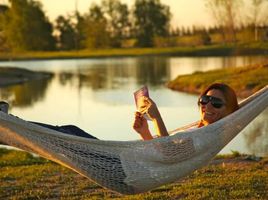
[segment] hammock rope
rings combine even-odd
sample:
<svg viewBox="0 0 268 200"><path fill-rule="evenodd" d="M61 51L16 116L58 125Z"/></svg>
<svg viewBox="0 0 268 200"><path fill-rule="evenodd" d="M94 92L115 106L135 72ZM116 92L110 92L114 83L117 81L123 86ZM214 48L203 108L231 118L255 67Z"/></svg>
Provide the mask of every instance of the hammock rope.
<svg viewBox="0 0 268 200"><path fill-rule="evenodd" d="M107 141L90 139L76 136L68 135L23 120L12 115L0 112L0 142L16 147L29 152L37 154L45 158L65 166L89 178L104 187L123 194L135 194L145 192L165 184L173 182L189 174L195 170L205 165L226 145L259 114L268 106L268 86L267 86L240 103L240 109L224 118L210 125L198 129L180 132L180 128L174 131L179 133L168 137L163 137L148 141Z"/></svg>

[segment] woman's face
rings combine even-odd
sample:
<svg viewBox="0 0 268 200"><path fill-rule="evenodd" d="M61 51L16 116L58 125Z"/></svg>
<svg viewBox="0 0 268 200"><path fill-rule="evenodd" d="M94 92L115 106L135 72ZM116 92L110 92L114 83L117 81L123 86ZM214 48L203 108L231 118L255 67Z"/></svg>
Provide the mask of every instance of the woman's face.
<svg viewBox="0 0 268 200"><path fill-rule="evenodd" d="M200 106L200 108L201 120L204 126L205 126L214 122L224 117L228 114L227 110L226 103L225 99L221 91L216 89L211 89L213 90L209 90L206 95L206 100L209 99L209 101L204 101L204 102L199 104ZM219 104L222 102L223 103L220 107ZM216 99L212 98L214 97L218 98ZM214 103L214 107L213 105Z"/></svg>

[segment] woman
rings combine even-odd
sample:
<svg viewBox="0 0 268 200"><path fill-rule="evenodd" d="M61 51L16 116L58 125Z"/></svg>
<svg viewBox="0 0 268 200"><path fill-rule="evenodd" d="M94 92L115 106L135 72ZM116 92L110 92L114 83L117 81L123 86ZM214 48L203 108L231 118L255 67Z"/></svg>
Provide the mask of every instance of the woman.
<svg viewBox="0 0 268 200"><path fill-rule="evenodd" d="M239 108L236 95L233 89L228 86L228 85L220 83L214 83L202 92L198 100L198 104L200 112L200 121L197 128L211 124L235 111ZM147 121L143 116L143 113L145 113L150 117L153 122L159 137L167 136L169 135L156 104L150 98L146 97L142 97L143 99L143 103L142 107L140 111L135 113L135 119L133 125L134 130L140 134L143 140L147 140L154 139L149 129Z"/></svg>

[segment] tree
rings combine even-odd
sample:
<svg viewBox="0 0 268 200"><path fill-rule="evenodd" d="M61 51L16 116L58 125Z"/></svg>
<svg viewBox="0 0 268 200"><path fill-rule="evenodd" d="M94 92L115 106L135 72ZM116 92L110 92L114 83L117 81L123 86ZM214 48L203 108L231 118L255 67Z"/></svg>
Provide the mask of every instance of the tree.
<svg viewBox="0 0 268 200"><path fill-rule="evenodd" d="M267 11L268 7L268 1L266 0L251 0L251 9L247 12L245 13L248 13L248 22L250 23L247 23L253 27L254 27L254 38L256 42L258 39L258 27L262 25L267 24L268 20L268 15Z"/></svg>
<svg viewBox="0 0 268 200"><path fill-rule="evenodd" d="M84 45L84 41L86 38L87 37L85 31L85 27L84 27L86 23L84 22L86 21L85 16L80 15L80 13L79 12L75 12L74 18L75 18L76 23L74 24L75 34L75 49L81 49L85 47Z"/></svg>
<svg viewBox="0 0 268 200"><path fill-rule="evenodd" d="M107 30L107 21L105 17L104 18L104 13L100 6L96 5L97 4L92 4L90 8L89 13L85 15L83 25L83 32L85 36L85 38L83 42L84 47L89 48L106 48L110 46L110 38L109 34Z"/></svg>
<svg viewBox="0 0 268 200"><path fill-rule="evenodd" d="M66 18L63 16L61 15L57 17L55 27L58 32L58 38L59 48L63 50L68 50L75 49L76 47L76 43L75 39L76 37L75 30L71 22L71 18L70 17Z"/></svg>
<svg viewBox="0 0 268 200"><path fill-rule="evenodd" d="M231 40L235 43L237 39L236 36L236 29L239 25L238 20L239 12L239 8L243 2L241 1L243 0L206 0L206 5L211 12L212 16L217 24L218 24L218 26L222 28L223 40L226 41L226 36L231 36Z"/></svg>
<svg viewBox="0 0 268 200"><path fill-rule="evenodd" d="M112 46L118 47L120 46L120 42L123 38L123 37L127 36L129 27L130 26L129 19L129 13L127 5L122 3L118 0L103 0L101 6L106 19L107 25L107 31L109 32L113 42Z"/></svg>
<svg viewBox="0 0 268 200"><path fill-rule="evenodd" d="M153 40L154 36L165 36L168 34L169 28L169 24L171 16L171 14L168 6L161 4L159 0L136 0L135 4L134 5L134 15L135 25L134 23L135 29L137 34L138 46L146 47L153 46Z"/></svg>
<svg viewBox="0 0 268 200"><path fill-rule="evenodd" d="M6 38L4 34L4 25L3 27L4 21L3 22L4 18L4 15L8 9L8 7L4 5L0 5L0 52L3 51L7 51L8 47L7 48Z"/></svg>
<svg viewBox="0 0 268 200"><path fill-rule="evenodd" d="M52 31L53 31L51 23L50 23L42 10L42 6L39 2L32 0L9 0L11 6L4 15L3 20L3 24L4 34L7 39L8 44L10 45L12 49L17 50L49 50L54 49L55 45L55 40L52 35Z"/></svg>

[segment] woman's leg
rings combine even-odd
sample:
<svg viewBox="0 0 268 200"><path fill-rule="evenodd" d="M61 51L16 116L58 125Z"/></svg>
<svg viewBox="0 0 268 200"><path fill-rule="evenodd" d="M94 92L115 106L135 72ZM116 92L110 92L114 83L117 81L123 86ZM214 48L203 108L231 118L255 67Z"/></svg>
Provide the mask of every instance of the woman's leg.
<svg viewBox="0 0 268 200"><path fill-rule="evenodd" d="M94 136L89 134L81 129L73 125L56 126L51 125L37 122L30 122L44 127L51 129L67 134L72 135L88 138L93 139L99 139L95 137Z"/></svg>

